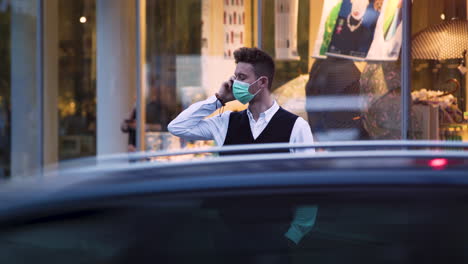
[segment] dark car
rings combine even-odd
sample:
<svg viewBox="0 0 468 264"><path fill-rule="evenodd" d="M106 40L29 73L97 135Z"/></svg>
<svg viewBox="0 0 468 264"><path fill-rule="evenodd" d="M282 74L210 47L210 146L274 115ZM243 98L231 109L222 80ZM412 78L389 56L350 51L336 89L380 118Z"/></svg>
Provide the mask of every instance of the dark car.
<svg viewBox="0 0 468 264"><path fill-rule="evenodd" d="M41 177L2 185L0 191L0 263L243 263L465 263L468 259L468 156L463 150L467 145L460 142L442 145L453 149L442 150L439 143L397 142L355 143L351 144L343 143L315 144L324 151L305 154L261 154L211 158L179 162L148 162L149 157L212 152L208 150L174 153L138 154L128 157L119 156L98 160L96 164L46 173ZM291 145L249 146L255 151L291 147ZM233 152L237 147L211 150ZM361 150L347 150L352 146ZM420 150L406 150L409 146ZM382 147L386 150L371 150Z"/></svg>

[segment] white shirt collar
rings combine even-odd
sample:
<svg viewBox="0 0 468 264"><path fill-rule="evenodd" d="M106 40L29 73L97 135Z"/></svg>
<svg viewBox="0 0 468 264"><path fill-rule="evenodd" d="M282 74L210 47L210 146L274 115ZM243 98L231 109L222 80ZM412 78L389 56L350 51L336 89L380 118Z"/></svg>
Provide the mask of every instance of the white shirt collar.
<svg viewBox="0 0 468 264"><path fill-rule="evenodd" d="M273 105L268 109L260 114L259 118L261 118L263 117L267 123L269 122L279 109L279 105L277 103L275 99L273 102ZM251 121L254 121L253 115L249 109L247 107L247 112L248 116Z"/></svg>

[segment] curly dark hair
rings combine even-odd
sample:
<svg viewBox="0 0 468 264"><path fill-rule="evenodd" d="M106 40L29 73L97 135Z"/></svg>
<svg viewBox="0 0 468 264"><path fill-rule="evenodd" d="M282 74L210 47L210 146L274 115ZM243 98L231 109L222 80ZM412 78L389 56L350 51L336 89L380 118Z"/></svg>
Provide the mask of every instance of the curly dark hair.
<svg viewBox="0 0 468 264"><path fill-rule="evenodd" d="M269 81L269 88L271 91L271 88L275 72L275 66L273 58L265 52L255 47L251 48L243 47L234 51L234 56L236 64L240 62L248 63L253 66L256 78L263 76L267 77Z"/></svg>

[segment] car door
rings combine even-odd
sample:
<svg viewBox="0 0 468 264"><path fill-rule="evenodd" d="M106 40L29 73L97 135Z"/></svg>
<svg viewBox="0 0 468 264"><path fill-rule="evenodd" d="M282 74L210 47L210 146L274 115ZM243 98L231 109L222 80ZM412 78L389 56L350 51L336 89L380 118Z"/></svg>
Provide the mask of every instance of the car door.
<svg viewBox="0 0 468 264"><path fill-rule="evenodd" d="M244 263L431 263L464 262L468 257L468 230L467 226L468 214L465 188L398 186L355 186L305 186L298 188L291 187L222 189L207 191L185 191L181 192L133 194L124 196L102 196L98 199L55 200L23 211L12 210L11 216L3 216L0 228L0 263Z"/></svg>

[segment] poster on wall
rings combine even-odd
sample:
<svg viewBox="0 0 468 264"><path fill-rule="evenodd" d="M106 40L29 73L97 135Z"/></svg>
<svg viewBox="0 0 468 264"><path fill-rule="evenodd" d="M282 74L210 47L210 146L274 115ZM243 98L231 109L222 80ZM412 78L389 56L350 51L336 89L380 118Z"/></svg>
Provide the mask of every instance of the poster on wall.
<svg viewBox="0 0 468 264"><path fill-rule="evenodd" d="M224 11L223 15L224 33L224 59L233 59L233 52L237 49L246 45L244 44L245 32L245 9L244 0L224 0Z"/></svg>
<svg viewBox="0 0 468 264"><path fill-rule="evenodd" d="M202 0L202 22L201 20L202 27L201 31L202 35L201 52L202 55L208 55L209 45L208 47L209 40L210 20L210 16L209 18L210 12L210 4L209 0Z"/></svg>
<svg viewBox="0 0 468 264"><path fill-rule="evenodd" d="M318 32L314 48L313 57L318 58L322 58L322 59L326 58L326 53L328 49L335 26L336 21L342 4L342 0L328 0L323 2L322 14Z"/></svg>
<svg viewBox="0 0 468 264"><path fill-rule="evenodd" d="M300 58L298 54L297 47L297 34L298 12L298 0L275 0L275 53L276 59L281 60L299 60Z"/></svg>
<svg viewBox="0 0 468 264"><path fill-rule="evenodd" d="M365 60L374 38L374 34L378 18L379 18L383 0L343 0L336 20L335 27L326 55L357 60Z"/></svg>
<svg viewBox="0 0 468 264"><path fill-rule="evenodd" d="M381 14L378 20L375 31L374 38L367 56L366 60L391 61L395 61L398 59L402 42L402 0L385 0L383 4Z"/></svg>

